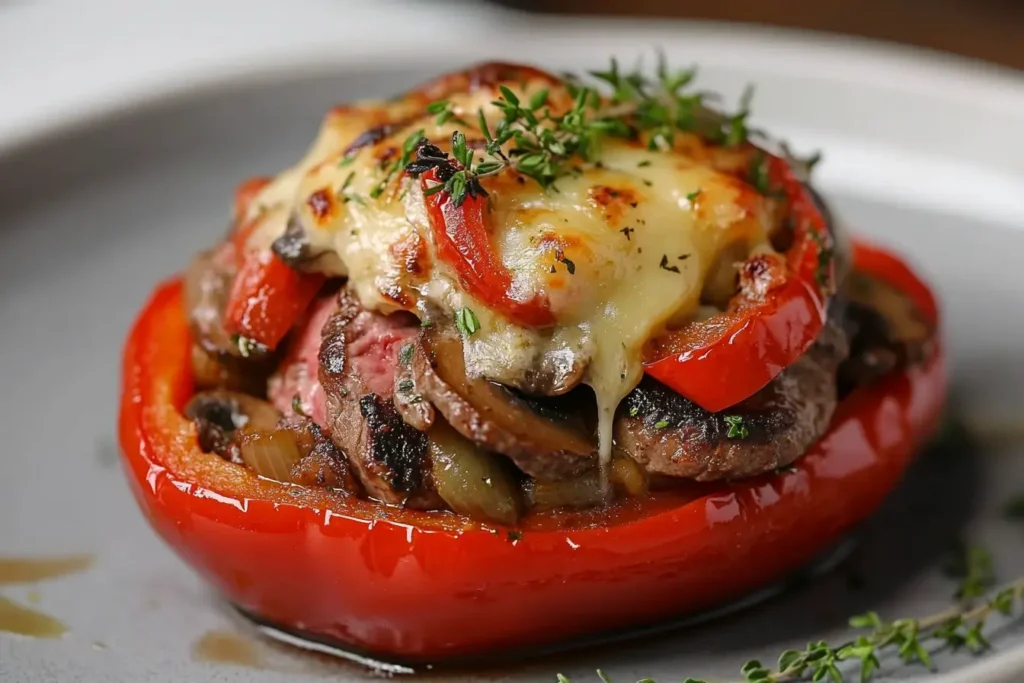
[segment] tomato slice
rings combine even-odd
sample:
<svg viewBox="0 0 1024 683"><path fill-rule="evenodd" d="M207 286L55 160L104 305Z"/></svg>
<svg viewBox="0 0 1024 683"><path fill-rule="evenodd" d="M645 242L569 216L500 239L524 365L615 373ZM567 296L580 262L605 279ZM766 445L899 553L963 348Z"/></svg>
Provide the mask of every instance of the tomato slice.
<svg viewBox="0 0 1024 683"><path fill-rule="evenodd" d="M856 390L840 403L827 433L788 472L737 482L661 492L607 511L532 514L515 531L483 525L452 515L394 508L320 489L299 487L259 478L249 470L198 449L195 427L181 412L193 390L189 336L180 280L161 285L142 311L130 335L124 357L119 432L123 464L136 500L157 533L232 603L271 622L386 659L426 661L553 644L670 619L738 597L780 579L812 559L879 506L938 423L947 383L940 343L923 363ZM856 250L865 268L907 291L927 313L936 309L927 288L893 257L868 249Z"/></svg>
<svg viewBox="0 0 1024 683"><path fill-rule="evenodd" d="M735 296L728 311L663 335L650 343L644 368L648 374L709 411L721 411L753 395L804 354L820 333L827 316L827 300L833 286L834 270L831 257L831 240L824 219L809 193L783 159L766 155L767 176L771 185L779 189L787 199L794 228L794 243L786 254L784 267L777 267L763 256L754 256L744 266L742 277L752 281L748 291Z"/></svg>
<svg viewBox="0 0 1024 683"><path fill-rule="evenodd" d="M514 298L511 293L513 289L512 274L501 261L492 242L487 220L488 208L486 196L467 196L462 204L457 207L446 190L425 196L426 207L439 258L453 268L465 290L493 310L522 326L539 327L551 325L554 321L546 296L537 294L525 301ZM437 168L423 173L420 181L424 191L439 182Z"/></svg>
<svg viewBox="0 0 1024 683"><path fill-rule="evenodd" d="M298 272L287 265L270 250L242 252L242 264L234 281L225 312L225 326L228 331L259 343L273 350L295 324L325 282L324 275Z"/></svg>

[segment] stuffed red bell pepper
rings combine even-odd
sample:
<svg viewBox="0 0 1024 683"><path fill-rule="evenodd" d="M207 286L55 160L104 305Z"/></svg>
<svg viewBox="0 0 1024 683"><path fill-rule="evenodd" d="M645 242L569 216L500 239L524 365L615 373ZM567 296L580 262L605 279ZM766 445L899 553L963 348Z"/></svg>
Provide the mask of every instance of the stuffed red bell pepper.
<svg viewBox="0 0 1024 683"><path fill-rule="evenodd" d="M898 256L838 233L822 201L808 187L805 166L749 132L746 110L726 115L706 107L688 72L624 73L614 64L590 81L508 64L486 64L438 79L395 100L366 102L332 109L307 156L274 178L251 180L238 189L232 233L155 292L131 332L125 352L120 432L125 466L137 500L158 533L235 605L267 623L383 658L425 661L546 645L669 619L737 597L784 577L817 556L878 507L935 427L946 395L938 311L930 290Z"/></svg>

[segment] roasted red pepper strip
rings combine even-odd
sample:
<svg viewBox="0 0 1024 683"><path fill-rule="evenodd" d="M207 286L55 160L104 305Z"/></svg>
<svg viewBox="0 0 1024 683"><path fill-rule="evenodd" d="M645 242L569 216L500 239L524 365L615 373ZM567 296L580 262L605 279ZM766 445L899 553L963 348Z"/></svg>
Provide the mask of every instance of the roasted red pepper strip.
<svg viewBox="0 0 1024 683"><path fill-rule="evenodd" d="M269 251L252 251L245 244L258 224L258 220L244 221L245 216L252 202L271 180L265 177L253 177L243 182L236 188L234 200L234 219L237 225L229 240L234 244L238 270L225 311L225 326L228 331L259 343L270 349L274 349L296 322L323 284L324 276L296 272Z"/></svg>
<svg viewBox="0 0 1024 683"><path fill-rule="evenodd" d="M160 286L138 318L125 351L119 433L123 463L137 501L157 533L232 603L269 621L386 658L425 660L542 645L670 619L744 595L779 579L811 560L878 507L936 426L945 397L946 377L939 343L923 364L856 390L840 403L828 433L788 472L730 484L655 493L651 498L605 512L536 515L525 518L515 536L485 528L447 513L428 513L387 507L320 489L307 489L260 479L248 470L197 448L195 427L180 412L193 390L189 358L190 340L179 281ZM934 299L897 259L876 250L857 249L864 268L910 293L925 312L935 312Z"/></svg>
<svg viewBox="0 0 1024 683"><path fill-rule="evenodd" d="M545 296L538 294L525 301L512 298L512 275L499 258L488 227L486 197L467 197L461 206L456 206L447 192L441 191L425 197L427 211L439 258L454 269L463 288L493 311L498 312L517 324L532 327L548 326L555 321ZM421 175L422 187L426 190L438 182L436 168Z"/></svg>
<svg viewBox="0 0 1024 683"><path fill-rule="evenodd" d="M827 315L826 304L834 276L829 245L831 241L824 219L807 191L783 160L768 155L766 174L771 187L785 194L790 207L790 218L795 226L794 244L786 254L786 269L772 282L767 295L757 301L736 296L729 311L663 335L650 345L645 364L648 374L709 411L717 412L736 404L754 394L805 353L820 333ZM752 259L746 266L757 267L757 261Z"/></svg>
<svg viewBox="0 0 1024 683"><path fill-rule="evenodd" d="M318 274L300 273L288 266L269 250L243 252L241 267L234 281L225 312L225 326L228 331L259 343L273 350L295 324L320 289L324 282L324 276Z"/></svg>

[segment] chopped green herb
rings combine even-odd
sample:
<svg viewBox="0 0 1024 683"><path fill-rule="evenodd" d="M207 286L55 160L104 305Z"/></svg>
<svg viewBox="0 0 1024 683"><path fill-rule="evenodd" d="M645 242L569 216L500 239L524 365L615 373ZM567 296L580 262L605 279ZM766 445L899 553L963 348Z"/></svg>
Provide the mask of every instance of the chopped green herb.
<svg viewBox="0 0 1024 683"><path fill-rule="evenodd" d="M634 406L629 409L629 414L631 417L635 417L639 412L639 408L635 406Z"/></svg>
<svg viewBox="0 0 1024 683"><path fill-rule="evenodd" d="M470 336L480 329L480 324L478 319L474 312L467 307L463 307L456 312L455 320L457 329L465 336Z"/></svg>
<svg viewBox="0 0 1024 683"><path fill-rule="evenodd" d="M507 534L510 541L515 542L522 540L523 536L523 532L516 530L509 530Z"/></svg>
<svg viewBox="0 0 1024 683"><path fill-rule="evenodd" d="M730 439L740 438L741 439L746 438L749 434L748 430L744 423L743 417L739 415L728 415L723 418L729 428L726 436Z"/></svg>
<svg viewBox="0 0 1024 683"><path fill-rule="evenodd" d="M663 429L669 426L669 421L663 419L658 421L653 425L657 429Z"/></svg>
<svg viewBox="0 0 1024 683"><path fill-rule="evenodd" d="M686 199L692 204L697 200L701 193L703 189L699 188L691 192L686 195Z"/></svg>
<svg viewBox="0 0 1024 683"><path fill-rule="evenodd" d="M638 161L637 167L639 168L643 168L651 166L651 161L646 159L639 162Z"/></svg>
<svg viewBox="0 0 1024 683"><path fill-rule="evenodd" d="M961 542L956 549L946 567L947 573L951 577L960 580L955 595L958 600L970 601L984 595L989 588L995 583L995 577L992 557L985 548L975 545L966 545Z"/></svg>
<svg viewBox="0 0 1024 683"><path fill-rule="evenodd" d="M309 416L304 409L302 404L301 397L297 394L293 396L291 404L292 409L295 414L302 417L309 417Z"/></svg>
<svg viewBox="0 0 1024 683"><path fill-rule="evenodd" d="M399 361L401 365L406 366L410 363L413 355L414 347L410 342L401 347L399 354Z"/></svg>
<svg viewBox="0 0 1024 683"><path fill-rule="evenodd" d="M399 173L403 171L410 162L420 142L424 137L424 129L419 129L407 136L403 142L400 154L384 168L384 176L370 192L370 197L375 199L381 196L388 185Z"/></svg>
<svg viewBox="0 0 1024 683"><path fill-rule="evenodd" d="M751 185L761 194L766 196L770 194L769 179L768 157L763 152L759 151L752 159L748 171L748 179Z"/></svg>
<svg viewBox="0 0 1024 683"><path fill-rule="evenodd" d="M819 285L824 288L830 286L830 271L833 259L833 250L830 243L830 238L822 232L812 227L808 229L809 237L815 242L818 248L817 263L815 278Z"/></svg>
<svg viewBox="0 0 1024 683"><path fill-rule="evenodd" d="M574 262L566 257L560 250L556 253L556 260L564 264L569 274L571 275L575 274L576 267Z"/></svg>
<svg viewBox="0 0 1024 683"><path fill-rule="evenodd" d="M669 260L667 254L664 254L661 260L659 265L662 269L673 272L677 273L681 272L678 266L674 265L669 265Z"/></svg>
<svg viewBox="0 0 1024 683"><path fill-rule="evenodd" d="M423 328L427 328L432 326L432 321L428 319L425 319L421 320L420 325Z"/></svg>
<svg viewBox="0 0 1024 683"><path fill-rule="evenodd" d="M397 388L400 393L408 393L414 390L414 382L410 379L403 379L398 383Z"/></svg>
<svg viewBox="0 0 1024 683"><path fill-rule="evenodd" d="M232 338L233 342L239 350L239 354L244 358L248 358L255 355L266 354L269 350L266 346L254 340L244 336L236 334Z"/></svg>
<svg viewBox="0 0 1024 683"><path fill-rule="evenodd" d="M466 125L466 121L458 117L451 102L447 100L443 100L433 102L426 107L427 114L436 115L435 124L439 126L443 125L449 121L453 121L461 125Z"/></svg>
<svg viewBox="0 0 1024 683"><path fill-rule="evenodd" d="M631 233L635 231L635 229L630 227L625 227L621 229L620 228L619 232L623 233L627 239L628 240L632 239L630 237Z"/></svg>

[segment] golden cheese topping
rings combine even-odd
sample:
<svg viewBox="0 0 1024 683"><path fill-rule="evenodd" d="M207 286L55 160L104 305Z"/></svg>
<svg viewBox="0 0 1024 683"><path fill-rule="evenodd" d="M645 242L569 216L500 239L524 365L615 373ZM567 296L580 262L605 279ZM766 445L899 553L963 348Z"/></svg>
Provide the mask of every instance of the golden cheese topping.
<svg viewBox="0 0 1024 683"><path fill-rule="evenodd" d="M346 275L364 307L387 313L404 308L430 320L449 318L468 307L479 321L479 330L464 339L468 372L529 391L559 394L582 381L594 388L599 408L602 456L609 458L611 419L618 402L641 380L644 344L668 326L699 317L707 284L724 276L731 283L735 263L754 250L769 249L772 209L768 201L731 172L746 159L736 151L709 147L694 135L678 135L671 149L649 149L645 141L605 138L597 156L546 188L510 169L481 181L488 194L488 227L494 252L511 274L511 295L522 302L541 292L548 300L555 325L542 329L523 327L487 307L462 285L453 269L438 259L420 180L387 171L402 155L404 142L421 136L448 152L453 131L461 130L472 144L483 140L476 116L482 111L492 131L504 115L496 105L499 81L478 77L453 76L396 101L366 102L330 111L313 146L299 163L279 175L252 204L250 218L258 222L251 245L266 248L294 221L307 238L318 268L334 275ZM500 82L525 102L540 89L549 89L547 104L554 110L572 105L565 88L542 73L526 70ZM440 125L425 108L434 99L446 99L456 116Z"/></svg>

